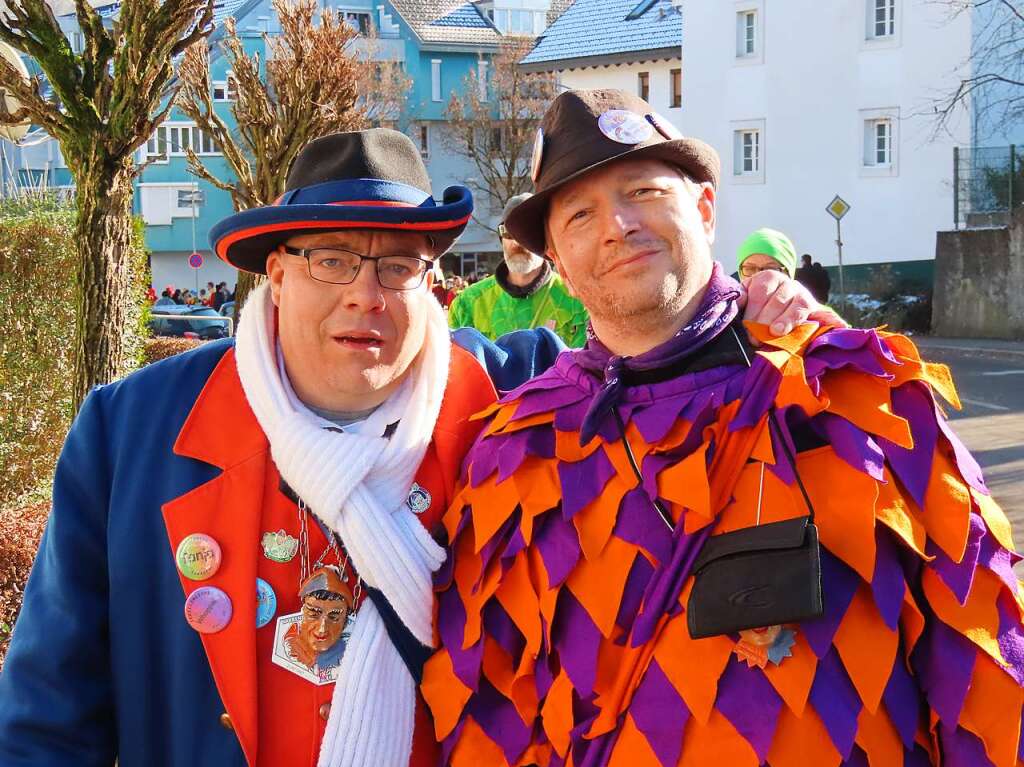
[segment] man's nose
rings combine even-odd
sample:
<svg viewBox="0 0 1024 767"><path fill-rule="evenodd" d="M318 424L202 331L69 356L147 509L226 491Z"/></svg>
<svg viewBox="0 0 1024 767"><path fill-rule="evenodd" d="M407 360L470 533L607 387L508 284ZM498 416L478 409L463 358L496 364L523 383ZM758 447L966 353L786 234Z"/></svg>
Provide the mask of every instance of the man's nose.
<svg viewBox="0 0 1024 767"><path fill-rule="evenodd" d="M603 211L599 211L600 222L603 239L609 243L621 242L640 229L634 213L629 206L618 203L614 203L607 206Z"/></svg>
<svg viewBox="0 0 1024 767"><path fill-rule="evenodd" d="M376 271L376 262L372 260L364 260L353 282L344 287L343 300L346 307L364 312L381 311L386 305L384 290L380 285Z"/></svg>

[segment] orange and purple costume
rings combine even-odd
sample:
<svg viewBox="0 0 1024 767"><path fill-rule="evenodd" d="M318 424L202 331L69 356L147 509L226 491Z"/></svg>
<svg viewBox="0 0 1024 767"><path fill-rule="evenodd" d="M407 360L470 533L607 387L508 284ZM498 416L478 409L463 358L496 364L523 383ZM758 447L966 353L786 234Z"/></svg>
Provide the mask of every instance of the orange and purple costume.
<svg viewBox="0 0 1024 767"><path fill-rule="evenodd" d="M764 343L749 367L734 359L666 379L624 385L614 359L606 368L587 366L587 351L563 353L553 368L486 410L489 422L466 461L463 486L445 519L452 555L438 576L440 652L428 663L423 688L448 763L456 767L486 765L793 767L947 765L1012 767L1022 761L1021 712L1024 695L1024 629L1010 525L983 483L979 467L949 428L934 395L959 405L947 368L923 361L908 338L875 330L825 329L806 324L782 339L769 339L757 325L750 328ZM687 569L708 536L805 515L807 510L778 439L789 440L799 475L814 505L821 543L824 615L785 627L793 645L769 663L744 652L736 634L692 640L685 612L693 578ZM609 386L622 387L615 403L643 481L638 481L611 417L585 424ZM656 497L677 521L671 532L651 509ZM777 436L765 427L772 407L784 426Z"/></svg>

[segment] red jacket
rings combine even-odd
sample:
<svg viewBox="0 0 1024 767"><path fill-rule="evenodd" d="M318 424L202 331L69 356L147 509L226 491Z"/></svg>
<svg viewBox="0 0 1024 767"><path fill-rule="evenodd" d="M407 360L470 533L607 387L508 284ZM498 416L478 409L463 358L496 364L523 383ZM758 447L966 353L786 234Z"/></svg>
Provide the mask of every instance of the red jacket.
<svg viewBox="0 0 1024 767"><path fill-rule="evenodd" d="M200 586L215 585L232 595L253 592L253 600L233 599L235 614L227 627L217 633L200 635L226 712L221 722L235 731L250 767L315 766L326 722L322 707L331 701L334 685L316 686L271 662L276 617L298 612L299 556L284 565L264 557L260 542L263 533L285 530L290 536L299 537L297 506L282 490L279 473L270 456L269 444L245 398L232 350L225 354L206 384L177 439L173 452L225 468L218 478L163 506L171 550L186 536L199 530L218 540L224 553L224 563L210 581L181 580L186 596ZM429 508L421 514L424 525L433 531L452 499L463 456L478 433L480 422L468 418L495 400L496 394L487 373L471 355L453 344L447 393L428 449L415 479L432 496ZM438 748L424 702L419 698L411 767L427 767L438 762ZM271 584L278 600L274 621L256 629L254 588L257 576ZM328 544L316 522L308 524L310 556L315 559ZM232 413L232 429L223 429L223 413Z"/></svg>

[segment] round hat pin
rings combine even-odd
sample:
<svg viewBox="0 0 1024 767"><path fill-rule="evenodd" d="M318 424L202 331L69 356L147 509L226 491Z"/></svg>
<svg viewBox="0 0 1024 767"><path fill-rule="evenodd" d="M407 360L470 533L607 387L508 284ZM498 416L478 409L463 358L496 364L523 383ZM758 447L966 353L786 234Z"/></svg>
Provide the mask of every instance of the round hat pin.
<svg viewBox="0 0 1024 767"><path fill-rule="evenodd" d="M598 121L599 128L606 137L616 142L628 145L636 145L648 140L653 135L654 129L650 122L640 115L629 110L614 109L606 111L599 116Z"/></svg>

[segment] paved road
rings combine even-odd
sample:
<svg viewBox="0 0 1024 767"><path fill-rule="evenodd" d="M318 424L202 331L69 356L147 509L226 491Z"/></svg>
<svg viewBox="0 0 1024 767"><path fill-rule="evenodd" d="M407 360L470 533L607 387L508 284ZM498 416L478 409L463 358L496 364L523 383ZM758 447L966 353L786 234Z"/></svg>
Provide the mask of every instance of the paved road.
<svg viewBox="0 0 1024 767"><path fill-rule="evenodd" d="M997 342L979 341L970 342L917 338L925 358L950 365L964 406L961 412L951 410L950 415L954 429L979 461L993 495L1007 513L1013 524L1018 550L1024 550L1024 344L1001 344Z"/></svg>

